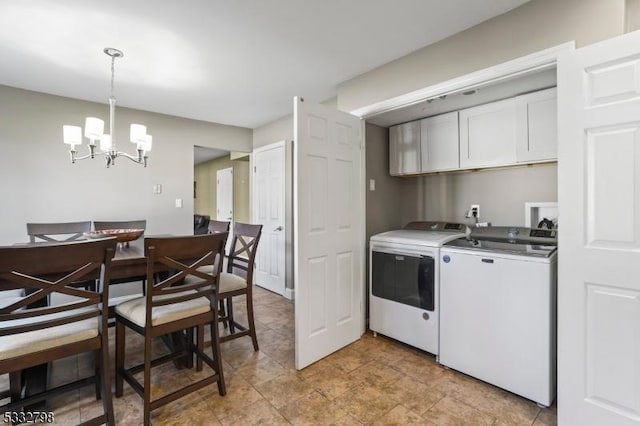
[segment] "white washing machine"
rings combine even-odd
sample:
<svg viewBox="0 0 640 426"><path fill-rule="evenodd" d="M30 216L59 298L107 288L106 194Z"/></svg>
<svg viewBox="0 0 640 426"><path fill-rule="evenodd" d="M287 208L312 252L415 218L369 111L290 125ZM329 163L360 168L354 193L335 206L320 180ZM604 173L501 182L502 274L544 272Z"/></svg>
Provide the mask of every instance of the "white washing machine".
<svg viewBox="0 0 640 426"><path fill-rule="evenodd" d="M440 253L440 363L534 401L543 406L551 406L556 390L556 255L557 231L553 230L510 227L491 227L472 230L469 239L458 239L445 244Z"/></svg>
<svg viewBox="0 0 640 426"><path fill-rule="evenodd" d="M437 355L439 351L439 248L446 242L465 236L467 227L458 223L434 222L411 222L403 229L386 232L372 236L370 240L369 284L369 328L373 331L390 337L415 347Z"/></svg>

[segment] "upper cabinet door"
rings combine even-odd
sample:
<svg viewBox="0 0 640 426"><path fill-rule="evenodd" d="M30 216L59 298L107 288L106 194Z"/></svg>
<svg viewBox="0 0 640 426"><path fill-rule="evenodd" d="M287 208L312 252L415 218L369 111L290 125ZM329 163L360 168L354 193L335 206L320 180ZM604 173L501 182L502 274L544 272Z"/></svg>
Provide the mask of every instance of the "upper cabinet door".
<svg viewBox="0 0 640 426"><path fill-rule="evenodd" d="M471 168L509 165L516 162L516 140L519 136L517 118L516 100L512 98L463 110L459 112L460 126L460 168Z"/></svg>
<svg viewBox="0 0 640 426"><path fill-rule="evenodd" d="M390 174L395 175L400 175L420 173L420 121L414 121L390 127Z"/></svg>
<svg viewBox="0 0 640 426"><path fill-rule="evenodd" d="M517 162L523 162L553 160L557 159L557 88L552 88L517 97L520 133L517 148Z"/></svg>
<svg viewBox="0 0 640 426"><path fill-rule="evenodd" d="M459 158L459 136L458 111L427 118L420 121L421 135L420 139L421 147L421 170L423 173L458 169L460 165Z"/></svg>

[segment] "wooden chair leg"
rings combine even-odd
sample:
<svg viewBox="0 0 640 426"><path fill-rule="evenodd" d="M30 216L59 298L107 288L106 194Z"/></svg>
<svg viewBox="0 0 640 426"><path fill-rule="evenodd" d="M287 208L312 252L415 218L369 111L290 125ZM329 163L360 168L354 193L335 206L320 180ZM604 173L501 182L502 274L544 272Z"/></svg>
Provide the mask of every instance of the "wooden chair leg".
<svg viewBox="0 0 640 426"><path fill-rule="evenodd" d="M94 358L94 366L95 380L94 384L95 388L96 400L101 400L101 377L100 356L101 358L100 350L96 350L93 354Z"/></svg>
<svg viewBox="0 0 640 426"><path fill-rule="evenodd" d="M115 380L115 393L116 397L121 397L123 394L123 377L122 370L124 369L125 345L125 329L124 324L116 320L116 349L115 353L116 357Z"/></svg>
<svg viewBox="0 0 640 426"><path fill-rule="evenodd" d="M219 316L220 316L222 320L223 326L225 329L228 328L228 320L225 307L224 301L222 298L219 302Z"/></svg>
<svg viewBox="0 0 640 426"><path fill-rule="evenodd" d="M196 346L198 351L202 352L204 348L204 326L200 324L197 328L196 334L197 342ZM201 371L203 370L203 363L202 358L198 355L196 355L196 371L200 372Z"/></svg>
<svg viewBox="0 0 640 426"><path fill-rule="evenodd" d="M259 350L254 320L253 305L252 298L249 293L246 296L246 305L248 324L249 332L252 340L254 351L258 351Z"/></svg>
<svg viewBox="0 0 640 426"><path fill-rule="evenodd" d="M194 339L193 332L193 328L189 328L185 331L185 335L183 338L185 339L185 343L184 347L186 352L186 356L185 363L186 367L190 369L193 368L193 359L194 355L193 350ZM181 335L182 337L182 332Z"/></svg>
<svg viewBox="0 0 640 426"><path fill-rule="evenodd" d="M23 372L21 371L14 371L9 373L10 387L10 392L11 402L15 402L20 399L22 392L22 386L23 380L22 382ZM20 411L19 407L17 411Z"/></svg>
<svg viewBox="0 0 640 426"><path fill-rule="evenodd" d="M220 342L219 333L218 322L217 318L214 318L211 324L210 329L211 346L212 352L212 357L216 364L216 371L219 377L217 383L220 397L226 395L226 385L224 379L223 368L222 364Z"/></svg>
<svg viewBox="0 0 640 426"><path fill-rule="evenodd" d="M152 423L150 422L151 406L151 369L152 351L151 338L146 332L144 338L145 339L144 350L144 393L143 398L144 402L143 413L143 422L144 426L148 426Z"/></svg>
<svg viewBox="0 0 640 426"><path fill-rule="evenodd" d="M229 328L230 334L236 333L235 332L235 325L233 315L233 304L232 297L228 297L226 300L226 317L228 318Z"/></svg>
<svg viewBox="0 0 640 426"><path fill-rule="evenodd" d="M108 338L106 334L107 330L103 330L102 346L101 350L96 354L99 358L100 373L99 375L101 386L101 396L103 404L103 408L106 416L106 425L115 425L115 420L112 396L112 392L110 378Z"/></svg>

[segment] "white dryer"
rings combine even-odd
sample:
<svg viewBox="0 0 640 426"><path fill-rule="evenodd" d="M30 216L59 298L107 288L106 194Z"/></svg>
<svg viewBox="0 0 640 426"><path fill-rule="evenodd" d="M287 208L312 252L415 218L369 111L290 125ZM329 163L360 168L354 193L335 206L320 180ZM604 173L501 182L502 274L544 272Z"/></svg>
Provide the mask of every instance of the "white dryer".
<svg viewBox="0 0 640 426"><path fill-rule="evenodd" d="M465 236L467 229L465 225L457 223L435 222L411 222L403 229L386 232L372 236L370 240L369 279L369 328L373 331L390 337L415 347L437 355L439 350L439 250L444 243Z"/></svg>

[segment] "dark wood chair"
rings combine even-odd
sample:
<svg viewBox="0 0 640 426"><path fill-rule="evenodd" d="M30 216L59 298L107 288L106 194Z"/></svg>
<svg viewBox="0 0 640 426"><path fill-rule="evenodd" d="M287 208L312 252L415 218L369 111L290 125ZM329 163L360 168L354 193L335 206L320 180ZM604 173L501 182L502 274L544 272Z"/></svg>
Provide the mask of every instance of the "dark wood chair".
<svg viewBox="0 0 640 426"><path fill-rule="evenodd" d="M209 222L208 229L208 233L212 233L229 232L230 228L230 222L226 221L210 220Z"/></svg>
<svg viewBox="0 0 640 426"><path fill-rule="evenodd" d="M137 229L146 230L146 220L117 221L93 221L93 229L97 231L117 229ZM117 304L121 303L143 294L144 296L146 276L145 275L132 277L116 279L111 279L111 284L120 284L140 281L142 285L141 293L115 297L110 298L110 318L114 318L114 309ZM109 325L115 325L115 322L111 321Z"/></svg>
<svg viewBox="0 0 640 426"><path fill-rule="evenodd" d="M62 242L75 241L84 237L84 233L91 231L91 221L83 221L81 222L51 223L27 223L27 232L31 242ZM84 287L89 290L95 289L95 281L84 281L73 284L79 287Z"/></svg>
<svg viewBox="0 0 640 426"><path fill-rule="evenodd" d="M91 221L83 221L81 222L53 223L27 223L27 233L30 238L30 242L45 241L51 242L64 241L74 241L82 238L84 233L91 231Z"/></svg>
<svg viewBox="0 0 640 426"><path fill-rule="evenodd" d="M145 253L147 257L147 285L146 296L125 302L116 307L116 396L120 397L123 393L123 380L127 382L144 400L144 425L150 424L150 413L157 408L213 383L217 383L220 395L226 394L220 354L220 343L217 321L219 315L217 306L219 286L218 282L222 266L226 233L179 237L145 238ZM188 366L192 365L193 355L197 358L197 371L202 370L203 360L213 371L212 375L157 398L151 401L151 368L173 360L186 359ZM125 367L125 326L144 337L144 363L131 367ZM187 339L183 346L166 355L154 359L152 355L152 339L157 337L186 330ZM210 325L212 357L204 353L204 325ZM206 265L213 266L214 274L203 273L197 269ZM142 384L133 375L144 371ZM159 270L164 273L162 280L157 280ZM196 343L192 342L194 328L196 332ZM174 272L165 273L168 268Z"/></svg>
<svg viewBox="0 0 640 426"><path fill-rule="evenodd" d="M232 241L227 261L227 272L220 274L220 301L225 304L225 312L221 315L220 320L229 326L229 334L220 338L222 342L244 336L250 335L255 352L259 350L255 328L252 293L253 287L253 275L256 252L262 229L262 225L255 225L236 222L234 226ZM235 321L233 313L233 296L246 295L247 326L242 325Z"/></svg>
<svg viewBox="0 0 640 426"><path fill-rule="evenodd" d="M0 407L0 412L16 411L21 407L46 400L53 395L74 390L90 384L95 385L97 398L102 400L104 413L86 422L90 424L115 424L110 384L107 316L108 285L111 262L116 249L116 238L53 244L0 247L0 290L15 288L24 289L24 296L6 300L0 306L0 374L9 373L11 402ZM55 387L50 387L36 394L23 397L19 371L83 352L91 352L95 355L96 374ZM98 280L97 292L75 287L74 283L84 280Z"/></svg>

